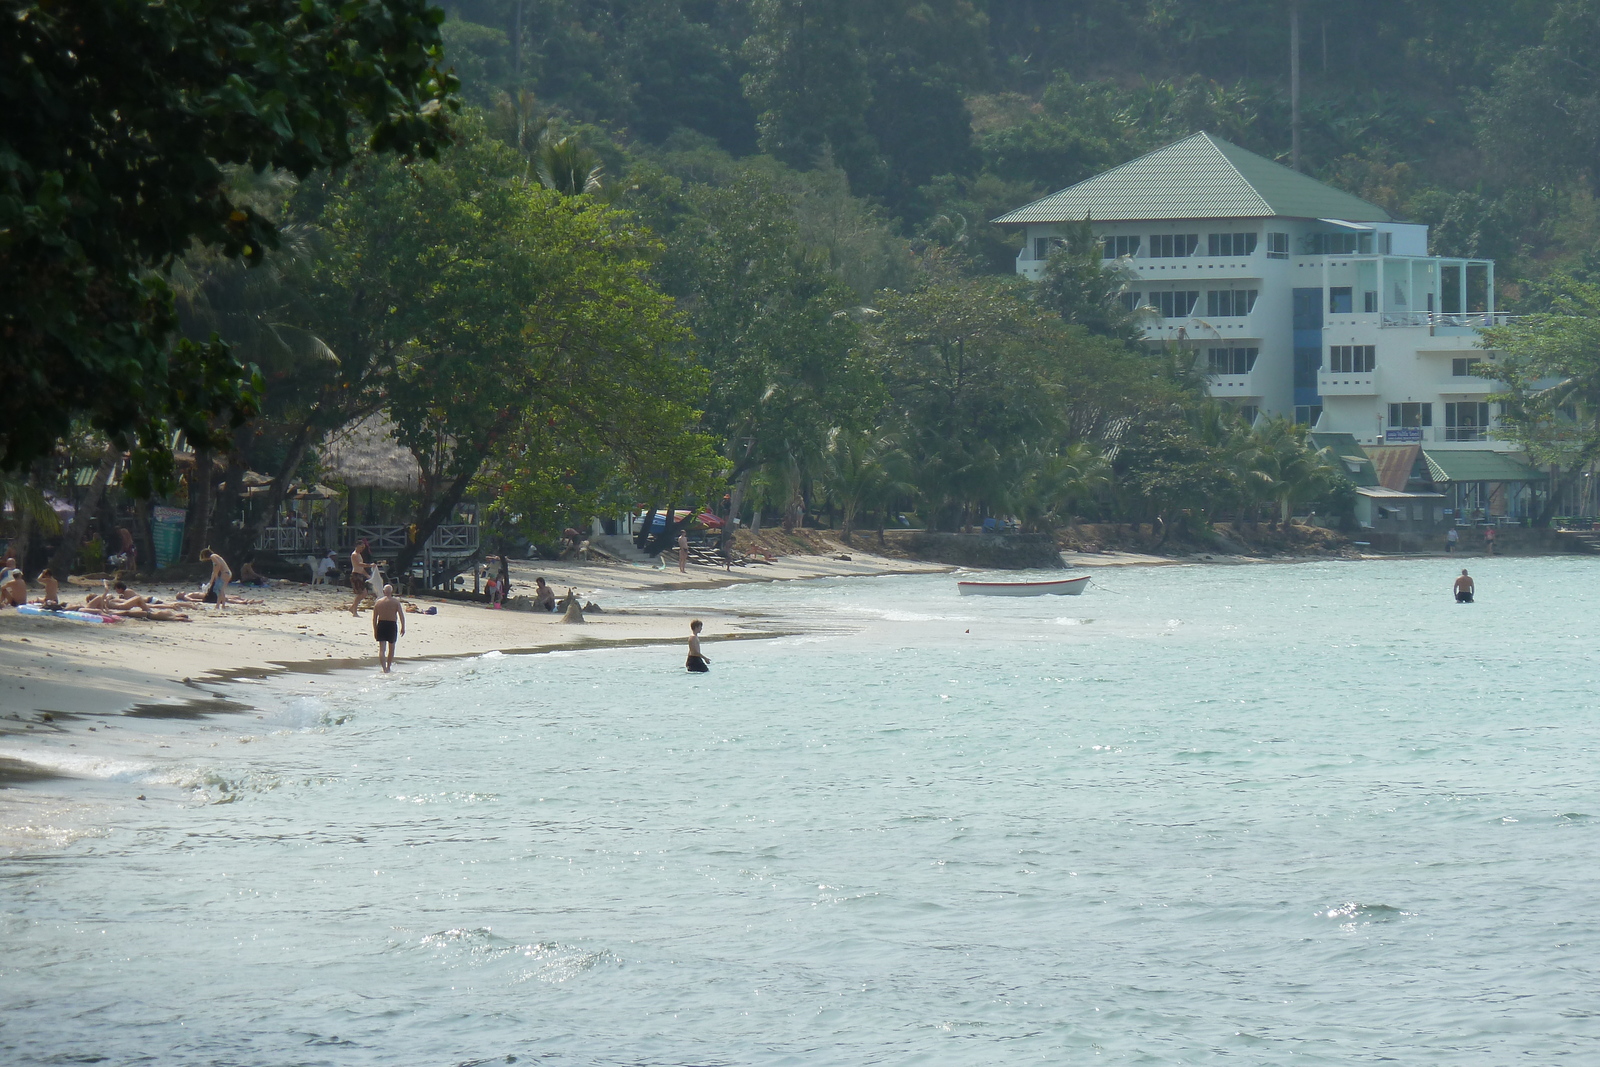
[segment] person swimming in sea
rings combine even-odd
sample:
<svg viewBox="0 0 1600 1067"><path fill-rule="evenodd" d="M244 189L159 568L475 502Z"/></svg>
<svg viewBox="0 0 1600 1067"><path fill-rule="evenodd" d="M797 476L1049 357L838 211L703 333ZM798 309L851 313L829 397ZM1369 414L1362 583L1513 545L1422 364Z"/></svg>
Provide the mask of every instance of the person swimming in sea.
<svg viewBox="0 0 1600 1067"><path fill-rule="evenodd" d="M702 654L699 637L703 626L702 620L694 619L690 625L691 633L686 664L687 671L694 673L709 673L709 659Z"/></svg>

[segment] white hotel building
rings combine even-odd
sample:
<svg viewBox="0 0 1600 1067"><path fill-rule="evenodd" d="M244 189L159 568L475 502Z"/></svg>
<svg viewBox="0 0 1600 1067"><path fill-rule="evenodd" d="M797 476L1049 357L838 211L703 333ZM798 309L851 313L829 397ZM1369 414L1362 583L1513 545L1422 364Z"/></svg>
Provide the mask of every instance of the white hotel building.
<svg viewBox="0 0 1600 1067"><path fill-rule="evenodd" d="M1496 322L1493 261L1429 256L1426 226L1396 221L1384 209L1224 141L1199 133L996 218L995 222L1023 227L1026 237L1015 269L1035 280L1069 224L1089 219L1108 259L1121 259L1131 274L1124 300L1148 310L1147 341L1185 344L1210 373L1210 392L1248 413L1286 414L1324 433L1349 434L1368 451L1406 444L1425 454L1437 484L1478 476L1505 483L1530 473L1493 438L1489 395L1495 383L1469 373L1473 363L1494 357L1478 347L1478 329ZM1454 492L1457 513L1470 502Z"/></svg>
<svg viewBox="0 0 1600 1067"><path fill-rule="evenodd" d="M1026 239L1017 261L1018 274L1037 279L1065 224L1090 219L1108 258L1122 258L1132 275L1125 300L1152 310L1147 340L1186 343L1212 374L1212 394L1251 412L1291 415L1322 430L1350 432L1362 445L1420 441L1439 448L1484 448L1489 438L1484 399L1493 383L1466 373L1472 363L1490 356L1478 348L1478 328L1495 321L1493 261L1434 257L1427 253L1427 226L1397 222L1384 209L1201 132L1002 216L995 222L1024 226Z"/></svg>

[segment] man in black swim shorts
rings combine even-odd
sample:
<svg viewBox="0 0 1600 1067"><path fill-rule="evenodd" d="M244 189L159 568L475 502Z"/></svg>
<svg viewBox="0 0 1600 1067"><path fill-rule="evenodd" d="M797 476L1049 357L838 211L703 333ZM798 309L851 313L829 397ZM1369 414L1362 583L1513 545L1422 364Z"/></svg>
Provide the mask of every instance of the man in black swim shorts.
<svg viewBox="0 0 1600 1067"><path fill-rule="evenodd" d="M691 634L686 665L687 672L696 673L709 673L709 661L701 652L699 637L704 623L697 619L691 622Z"/></svg>
<svg viewBox="0 0 1600 1067"><path fill-rule="evenodd" d="M1475 585L1467 570L1463 569L1460 576L1455 580L1454 587L1455 598L1458 603L1474 603L1474 597Z"/></svg>
<svg viewBox="0 0 1600 1067"><path fill-rule="evenodd" d="M390 672L394 660L397 637L404 634L405 618L403 605L393 594L393 585L384 585L382 597L376 601L373 610L373 628L375 638L379 644L380 665L384 673Z"/></svg>

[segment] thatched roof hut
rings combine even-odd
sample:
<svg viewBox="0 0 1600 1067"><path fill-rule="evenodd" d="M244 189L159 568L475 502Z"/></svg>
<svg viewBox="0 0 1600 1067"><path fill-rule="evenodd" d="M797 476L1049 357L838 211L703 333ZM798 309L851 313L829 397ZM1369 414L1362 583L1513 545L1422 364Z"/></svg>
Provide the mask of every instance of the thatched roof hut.
<svg viewBox="0 0 1600 1067"><path fill-rule="evenodd" d="M422 471L412 454L395 440L392 423L381 412L351 423L329 435L323 444L321 457L325 480L340 483L351 488L372 488L390 491L416 491Z"/></svg>

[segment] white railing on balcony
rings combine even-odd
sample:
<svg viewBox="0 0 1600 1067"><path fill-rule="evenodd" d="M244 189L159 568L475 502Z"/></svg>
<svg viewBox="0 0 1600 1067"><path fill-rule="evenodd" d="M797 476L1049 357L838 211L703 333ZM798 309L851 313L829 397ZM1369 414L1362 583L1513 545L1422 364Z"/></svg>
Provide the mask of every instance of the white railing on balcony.
<svg viewBox="0 0 1600 1067"><path fill-rule="evenodd" d="M257 550L284 556L319 555L331 547L341 554L348 554L359 540L367 539L371 555L383 559L396 557L408 540L408 527L403 525L354 525L338 527L335 543L330 545L323 529L306 530L293 526L271 526L264 529L256 544ZM440 559L466 558L476 553L479 547L479 527L471 524L450 524L438 526L423 547L425 553Z"/></svg>
<svg viewBox="0 0 1600 1067"><path fill-rule="evenodd" d="M1438 312L1383 312L1380 317L1380 326L1384 328L1401 327L1432 327L1481 328L1504 325L1514 317L1503 312L1442 313Z"/></svg>

